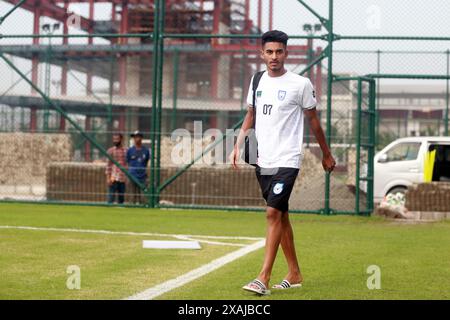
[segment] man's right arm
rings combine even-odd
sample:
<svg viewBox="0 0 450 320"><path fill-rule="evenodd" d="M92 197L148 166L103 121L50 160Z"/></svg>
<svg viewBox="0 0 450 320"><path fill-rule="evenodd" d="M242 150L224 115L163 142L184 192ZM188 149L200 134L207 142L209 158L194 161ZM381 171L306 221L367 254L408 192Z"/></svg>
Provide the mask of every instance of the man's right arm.
<svg viewBox="0 0 450 320"><path fill-rule="evenodd" d="M239 149L242 144L244 141L247 131L253 127L254 119L254 111L253 106L249 106L245 117L239 133L237 139L236 143L232 152L229 158L233 168L237 170L237 164L239 157Z"/></svg>

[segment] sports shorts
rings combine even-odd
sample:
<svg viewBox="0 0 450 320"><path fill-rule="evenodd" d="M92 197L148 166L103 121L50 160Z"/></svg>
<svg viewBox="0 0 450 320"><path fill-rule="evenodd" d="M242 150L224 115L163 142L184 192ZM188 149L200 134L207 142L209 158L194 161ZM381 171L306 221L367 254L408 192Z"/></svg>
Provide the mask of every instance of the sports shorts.
<svg viewBox="0 0 450 320"><path fill-rule="evenodd" d="M257 166L255 170L257 179L261 188L262 195L266 202L267 206L275 208L283 212L289 211L289 200L294 184L299 172L298 168L281 167L277 168L262 168Z"/></svg>

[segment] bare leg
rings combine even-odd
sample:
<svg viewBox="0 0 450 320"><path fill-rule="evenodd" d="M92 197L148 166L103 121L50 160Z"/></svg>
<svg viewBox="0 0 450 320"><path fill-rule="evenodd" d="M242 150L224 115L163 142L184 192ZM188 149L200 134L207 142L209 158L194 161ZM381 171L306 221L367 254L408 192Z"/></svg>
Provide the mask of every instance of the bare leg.
<svg viewBox="0 0 450 320"><path fill-rule="evenodd" d="M263 266L258 278L268 287L273 265L276 257L277 251L281 241L282 231L282 213L281 211L271 207L267 207L266 211L267 225L266 239L265 250L265 254Z"/></svg>
<svg viewBox="0 0 450 320"><path fill-rule="evenodd" d="M292 284L301 283L303 279L298 262L295 247L292 227L289 220L289 216L287 211L282 213L282 230L281 243L282 249L286 258L287 263L288 267L288 275L284 278Z"/></svg>

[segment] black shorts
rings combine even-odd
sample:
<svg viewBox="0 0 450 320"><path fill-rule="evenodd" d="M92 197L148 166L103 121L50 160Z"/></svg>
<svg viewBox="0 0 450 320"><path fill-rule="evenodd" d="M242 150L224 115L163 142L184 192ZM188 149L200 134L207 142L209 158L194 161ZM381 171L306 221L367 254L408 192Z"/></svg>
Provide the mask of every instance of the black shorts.
<svg viewBox="0 0 450 320"><path fill-rule="evenodd" d="M256 167L255 171L257 179L261 188L262 195L266 202L267 206L275 208L283 212L289 211L289 200L294 184L300 169L284 167L267 169L267 168Z"/></svg>

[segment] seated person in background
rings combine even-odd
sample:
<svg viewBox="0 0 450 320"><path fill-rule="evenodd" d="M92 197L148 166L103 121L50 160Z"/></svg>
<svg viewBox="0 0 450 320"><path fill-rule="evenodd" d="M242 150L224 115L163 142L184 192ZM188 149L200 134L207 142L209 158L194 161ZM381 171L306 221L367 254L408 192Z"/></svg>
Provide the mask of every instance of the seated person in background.
<svg viewBox="0 0 450 320"><path fill-rule="evenodd" d="M138 180L141 184L145 186L147 182L147 167L150 156L150 152L146 147L142 145L143 134L139 131L135 131L131 136L134 140L134 144L127 152L126 159L129 169L129 173ZM145 202L141 189L138 184L131 181L131 191L134 204L141 204Z"/></svg>

